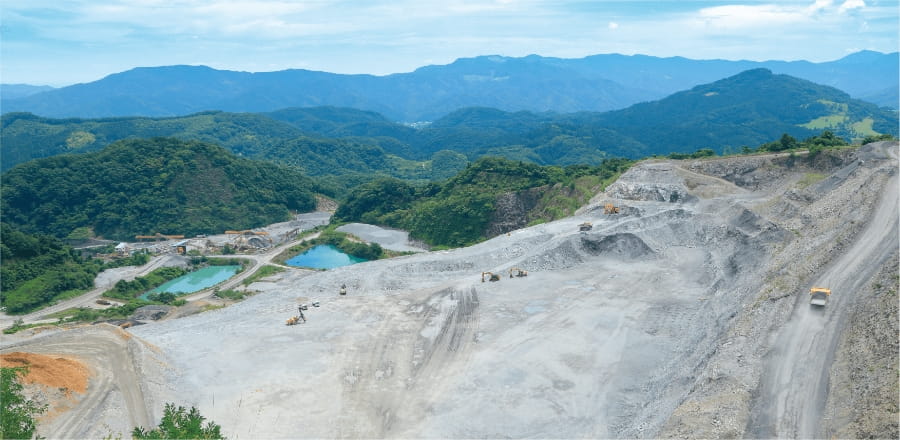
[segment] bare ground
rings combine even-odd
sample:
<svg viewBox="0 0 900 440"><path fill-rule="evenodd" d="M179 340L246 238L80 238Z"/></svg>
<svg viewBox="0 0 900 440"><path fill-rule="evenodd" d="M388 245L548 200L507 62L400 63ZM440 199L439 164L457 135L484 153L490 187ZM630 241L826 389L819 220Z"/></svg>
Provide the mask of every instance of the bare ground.
<svg viewBox="0 0 900 440"><path fill-rule="evenodd" d="M826 402L829 366L856 290L870 281L879 268L880 240L897 242L896 143L878 145L815 161L786 164L786 156L647 162L635 167L574 217L512 232L466 249L425 253L320 272L291 270L251 287L263 292L231 307L130 329L137 338L126 340L103 325L2 346L2 350L77 354L96 370L85 398L64 421L40 428L51 437L93 436L95 424L126 432L129 424L155 423L165 401L198 406L202 413L222 425L228 437L275 438L354 437L478 438L491 437L682 437L801 436ZM818 364L787 380L800 388L780 399L781 388L768 385L779 373L794 374L785 355L797 335L814 334ZM806 291L811 283L830 283L838 307L828 307L822 325L790 331L806 321ZM296 313L297 302L321 302L321 307L307 310L308 323L286 327L283 320ZM621 215L602 215L602 204L609 200L623 207ZM502 274L500 282L480 282L483 270ZM528 270L528 277L508 278L511 266ZM591 232L579 233L577 225L587 220L595 224ZM825 177L810 185L804 175L815 172ZM348 296L338 296L339 285L347 284ZM813 401L801 398L811 388Z"/></svg>

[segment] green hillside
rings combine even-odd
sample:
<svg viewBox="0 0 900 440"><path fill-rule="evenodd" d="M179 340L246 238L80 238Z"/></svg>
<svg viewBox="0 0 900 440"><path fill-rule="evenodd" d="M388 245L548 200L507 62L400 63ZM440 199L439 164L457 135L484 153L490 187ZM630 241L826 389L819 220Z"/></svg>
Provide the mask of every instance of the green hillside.
<svg viewBox="0 0 900 440"><path fill-rule="evenodd" d="M31 161L13 168L2 175L2 220L31 232L41 232L63 238L77 228L90 226L98 235L108 238L133 239L134 235L156 233L193 235L203 233L220 233L224 230L251 228L289 219L289 211L311 212L315 206L314 183L299 171L283 166L236 157L223 148L207 143L164 138L145 140L123 140L96 152L75 155L69 154Z"/></svg>
<svg viewBox="0 0 900 440"><path fill-rule="evenodd" d="M744 146L752 146L787 133L797 138L805 138L816 135L826 129L848 140L860 140L866 136L881 134L898 135L897 113L851 97L842 91L786 75L776 75L765 69L755 69L712 83L674 94L662 100L635 105L627 109L599 114L587 114L577 119L581 124L606 126L647 146L651 153L688 152L707 147L719 152ZM662 146L671 151L659 151Z"/></svg>
<svg viewBox="0 0 900 440"><path fill-rule="evenodd" d="M569 215L631 165L630 161L619 159L608 160L599 166L572 166L568 167L544 166L493 157L485 157L471 164L454 177L440 184L432 184L416 187L397 179L381 179L354 188L334 215L334 221L358 221L391 226L409 230L411 236L433 245L454 247L468 245L505 231L496 231L492 235L488 229L497 211L497 198L504 194L520 194L534 201L525 220L532 222L553 220Z"/></svg>

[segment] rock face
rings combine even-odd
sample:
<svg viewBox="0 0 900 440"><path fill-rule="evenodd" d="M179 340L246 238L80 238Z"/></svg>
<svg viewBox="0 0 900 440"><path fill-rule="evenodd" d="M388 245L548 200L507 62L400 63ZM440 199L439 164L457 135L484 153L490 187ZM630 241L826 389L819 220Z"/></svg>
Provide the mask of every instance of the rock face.
<svg viewBox="0 0 900 440"><path fill-rule="evenodd" d="M608 187L606 191L607 196L619 199L642 201L667 202L672 203L696 201L697 197L690 195L688 189L684 184L684 180L677 175L674 166L669 163L658 163L632 168L624 174L613 184Z"/></svg>
<svg viewBox="0 0 900 440"><path fill-rule="evenodd" d="M495 205L495 210L492 219L485 234L488 237L492 237L506 233L526 226L528 222L528 213L536 207L544 188L533 188L525 191L503 193L496 198Z"/></svg>
<svg viewBox="0 0 900 440"><path fill-rule="evenodd" d="M136 309L133 316L133 319L143 321L158 320L166 316L174 307L170 306L154 305L148 305Z"/></svg>
<svg viewBox="0 0 900 440"><path fill-rule="evenodd" d="M869 286L863 290L850 315L846 329L837 351L835 360L830 373L829 396L826 408L826 433L829 438L900 438L898 427L898 395L900 388L897 375L900 326L900 315L898 311L898 256L896 255L884 266Z"/></svg>

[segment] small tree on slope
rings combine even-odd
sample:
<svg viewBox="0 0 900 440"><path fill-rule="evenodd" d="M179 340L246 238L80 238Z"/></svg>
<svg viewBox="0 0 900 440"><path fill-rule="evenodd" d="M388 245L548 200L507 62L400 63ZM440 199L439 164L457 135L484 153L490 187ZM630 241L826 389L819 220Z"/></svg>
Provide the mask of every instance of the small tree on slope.
<svg viewBox="0 0 900 440"><path fill-rule="evenodd" d="M177 407L172 403L166 403L163 418L157 428L147 431L140 427L136 427L132 433L133 439L206 439L225 440L220 431L220 426L210 421L203 426L204 418L194 406L189 411L184 407Z"/></svg>

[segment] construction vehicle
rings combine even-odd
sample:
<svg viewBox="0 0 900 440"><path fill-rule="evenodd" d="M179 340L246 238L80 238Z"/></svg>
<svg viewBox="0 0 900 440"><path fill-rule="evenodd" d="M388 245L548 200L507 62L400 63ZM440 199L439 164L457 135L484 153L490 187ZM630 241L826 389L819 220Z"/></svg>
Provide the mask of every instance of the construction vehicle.
<svg viewBox="0 0 900 440"><path fill-rule="evenodd" d="M342 284L342 285L339 292L340 295L346 295L347 293L346 289L346 285L344 284Z"/></svg>
<svg viewBox="0 0 900 440"><path fill-rule="evenodd" d="M485 282L486 281L485 276L488 275L488 281L494 282L499 281L500 281L500 276L491 272L482 272L481 282Z"/></svg>
<svg viewBox="0 0 900 440"><path fill-rule="evenodd" d="M810 305L815 306L823 307L827 304L828 298L831 294L831 290L827 288L815 287L810 289Z"/></svg>
<svg viewBox="0 0 900 440"><path fill-rule="evenodd" d="M604 207L604 214L617 214L620 212L620 208L616 206L615 206L611 203L607 203Z"/></svg>
<svg viewBox="0 0 900 440"><path fill-rule="evenodd" d="M153 235L136 235L135 238L139 240L150 239L158 240L173 239L184 239L184 235L167 235L161 234L157 232Z"/></svg>
<svg viewBox="0 0 900 440"><path fill-rule="evenodd" d="M509 270L509 278L513 278L515 271L515 276L518 277L525 277L529 274L525 271L519 268L515 267L510 269Z"/></svg>
<svg viewBox="0 0 900 440"><path fill-rule="evenodd" d="M590 231L592 228L592 223L588 222L581 223L583 224L578 225L579 229L579 231L583 232Z"/></svg>
<svg viewBox="0 0 900 440"><path fill-rule="evenodd" d="M299 316L293 316L286 321L286 325L290 326L299 324L300 318Z"/></svg>

